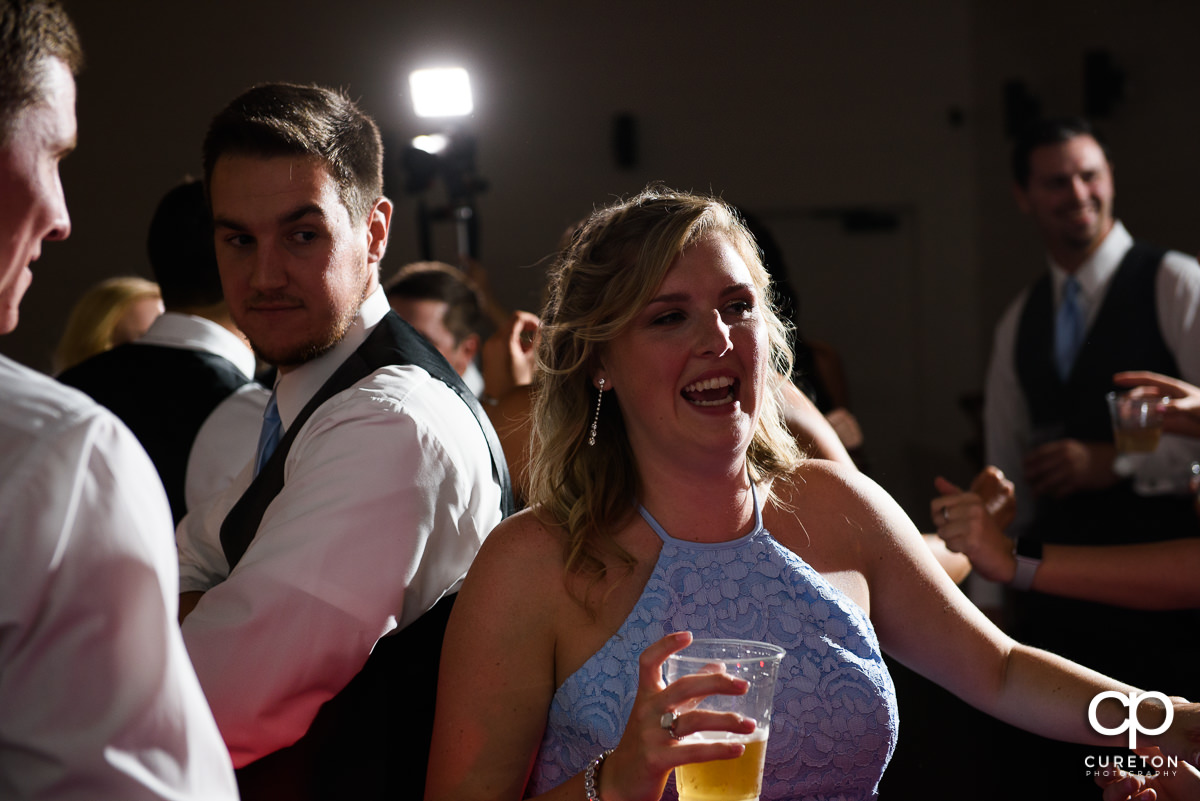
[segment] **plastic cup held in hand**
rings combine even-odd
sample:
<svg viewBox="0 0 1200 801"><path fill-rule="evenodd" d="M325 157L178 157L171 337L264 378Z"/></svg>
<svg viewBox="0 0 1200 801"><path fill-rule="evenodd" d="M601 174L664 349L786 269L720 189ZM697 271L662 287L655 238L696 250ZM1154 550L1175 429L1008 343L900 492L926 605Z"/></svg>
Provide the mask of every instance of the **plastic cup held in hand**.
<svg viewBox="0 0 1200 801"><path fill-rule="evenodd" d="M696 639L686 648L668 657L665 666L666 682L671 683L689 674L721 672L747 681L750 689L743 695L711 695L679 710L680 714L695 708L719 712L733 712L756 721L756 730L749 735L718 731L702 731L683 737L684 741L734 741L745 743L745 752L738 758L683 765L675 769L676 783L681 801L757 801L761 790L763 767L778 666L785 652L782 648L762 642L718 639Z"/></svg>
<svg viewBox="0 0 1200 801"><path fill-rule="evenodd" d="M1163 421L1163 409L1168 400L1157 397L1137 396L1127 392L1121 393L1111 392L1106 395L1113 429L1116 449L1119 454L1149 453L1156 449L1162 433Z"/></svg>

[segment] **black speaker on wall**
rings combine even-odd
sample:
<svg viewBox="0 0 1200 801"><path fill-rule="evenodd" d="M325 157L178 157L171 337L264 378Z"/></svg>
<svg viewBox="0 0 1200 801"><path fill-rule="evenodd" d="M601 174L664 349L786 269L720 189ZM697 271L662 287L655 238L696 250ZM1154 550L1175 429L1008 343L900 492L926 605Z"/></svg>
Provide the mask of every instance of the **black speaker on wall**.
<svg viewBox="0 0 1200 801"><path fill-rule="evenodd" d="M614 159L617 166L622 169L631 169L637 166L639 157L638 148L637 121L633 114L621 113L614 116L612 128L612 147Z"/></svg>
<svg viewBox="0 0 1200 801"><path fill-rule="evenodd" d="M1126 73L1114 63L1111 53L1106 50L1089 50L1084 53L1084 112L1089 117L1109 117L1117 103L1123 99L1126 79Z"/></svg>
<svg viewBox="0 0 1200 801"><path fill-rule="evenodd" d="M1005 127L1005 133L1010 137L1014 137L1021 133L1025 128L1040 117L1042 111L1041 102L1029 89L1026 83L1020 80L1010 80L1003 85L1003 100Z"/></svg>

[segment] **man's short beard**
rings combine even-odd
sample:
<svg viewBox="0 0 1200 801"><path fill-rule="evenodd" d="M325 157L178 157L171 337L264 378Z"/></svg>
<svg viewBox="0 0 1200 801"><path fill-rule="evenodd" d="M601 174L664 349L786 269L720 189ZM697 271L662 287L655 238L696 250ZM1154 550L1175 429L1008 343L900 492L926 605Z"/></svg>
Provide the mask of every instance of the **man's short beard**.
<svg viewBox="0 0 1200 801"><path fill-rule="evenodd" d="M298 367L327 353L343 340L361 311L361 305L337 319L333 327L324 338L304 344L294 349L282 353L267 353L251 342L252 350L259 359L274 366L290 369Z"/></svg>
<svg viewBox="0 0 1200 801"><path fill-rule="evenodd" d="M1110 216L1107 220L1100 211L1095 227L1088 230L1084 235L1068 237L1067 244L1075 250L1081 252L1089 251L1096 247L1107 235L1112 230L1113 224Z"/></svg>

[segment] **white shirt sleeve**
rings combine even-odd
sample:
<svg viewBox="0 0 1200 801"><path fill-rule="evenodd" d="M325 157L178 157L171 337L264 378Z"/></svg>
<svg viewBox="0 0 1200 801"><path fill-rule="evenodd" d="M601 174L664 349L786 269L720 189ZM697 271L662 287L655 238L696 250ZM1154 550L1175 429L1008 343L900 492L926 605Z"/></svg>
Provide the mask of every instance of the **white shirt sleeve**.
<svg viewBox="0 0 1200 801"><path fill-rule="evenodd" d="M1170 250L1164 257L1156 280L1156 300L1160 331L1180 370L1180 377L1187 382L1200 385L1200 273L1200 266L1193 257ZM1191 462L1200 460L1200 439L1165 434L1155 450L1140 460L1135 475L1135 489L1144 494L1159 492L1187 492L1186 482Z"/></svg>
<svg viewBox="0 0 1200 801"><path fill-rule="evenodd" d="M499 488L492 479L486 442L473 415L449 388L415 366L387 368L325 403L299 431L285 462L285 487L267 509L253 541L235 568L207 591L183 626L184 638L235 765L239 767L296 741L304 734L322 703L341 690L362 667L378 639L417 618L449 590L457 589L482 540L499 518ZM200 555L194 577L222 573L218 526L225 516L217 512L184 533L191 539L190 554ZM217 505L228 509L239 494L245 474Z"/></svg>
<svg viewBox="0 0 1200 801"><path fill-rule="evenodd" d="M187 508L193 509L231 485L248 461L254 458L264 411L270 398L270 391L257 383L251 382L241 387L219 404L210 414L198 431L190 451L186 470L185 497Z"/></svg>
<svg viewBox="0 0 1200 801"><path fill-rule="evenodd" d="M0 424L0 625L0 797L7 799L237 799L230 761L184 649L177 623L176 566L169 507L153 466L133 435L108 413L68 398L73 405L58 420L45 419L36 434Z"/></svg>
<svg viewBox="0 0 1200 801"><path fill-rule="evenodd" d="M1012 530L1018 534L1031 519L1032 499L1021 468L1021 456L1035 444L1027 406L1016 375L1014 360L1015 339L1020 313L1028 294L1027 289L1006 312L997 327L985 393L985 445L988 463L998 466L1016 486L1018 509ZM1166 254L1156 280L1156 300L1160 330L1165 342L1175 357L1183 380L1200 385L1200 265L1191 257L1172 251ZM1200 461L1200 440L1164 434L1156 451L1138 459L1134 478L1137 491L1145 494L1186 491L1186 481L1192 461Z"/></svg>

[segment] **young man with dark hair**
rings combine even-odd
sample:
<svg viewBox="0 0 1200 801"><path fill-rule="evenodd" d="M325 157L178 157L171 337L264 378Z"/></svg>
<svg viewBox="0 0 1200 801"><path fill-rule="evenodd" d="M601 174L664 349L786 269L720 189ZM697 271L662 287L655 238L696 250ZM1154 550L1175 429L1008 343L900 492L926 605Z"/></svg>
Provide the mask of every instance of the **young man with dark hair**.
<svg viewBox="0 0 1200 801"><path fill-rule="evenodd" d="M1093 127L1087 120L1077 117L1052 117L1034 121L1022 131L1020 137L1015 141L1011 157L1011 169L1015 185L1023 190L1028 189L1031 177L1033 152L1040 147L1050 145L1061 145L1079 137L1089 137L1100 150L1106 161L1111 161L1107 147Z"/></svg>
<svg viewBox="0 0 1200 801"><path fill-rule="evenodd" d="M79 393L0 356L0 797L7 799L97 799L103 801L237 798L232 769L175 625L177 573L168 506L151 463L132 435L115 417ZM74 74L83 58L75 32L63 9L54 0L0 0L0 333L11 332L43 243L68 237L70 223L57 164L74 148L76 135Z"/></svg>
<svg viewBox="0 0 1200 801"><path fill-rule="evenodd" d="M343 94L313 86L271 84L251 88L216 116L205 142L205 161L222 283L233 317L261 358L279 368L256 456L229 490L189 514L178 527L184 638L236 767L243 798L419 798L422 790L442 629L450 601L483 539L510 505L507 472L496 436L478 404L440 354L390 310L379 281L393 205L381 192L382 147L374 122Z"/></svg>
<svg viewBox="0 0 1200 801"><path fill-rule="evenodd" d="M491 326L478 291L470 280L458 269L440 262L416 262L405 266L384 285L391 308L433 344L478 396L482 391L482 378L474 367L474 361ZM472 386L471 375L480 386Z"/></svg>

